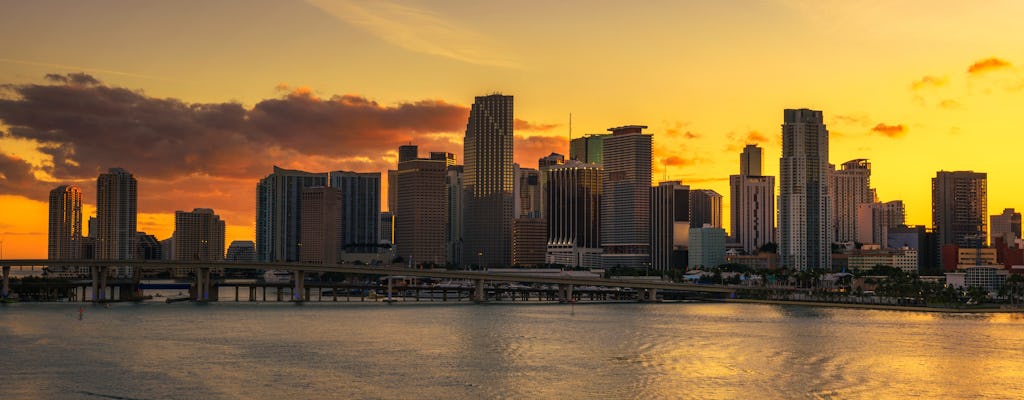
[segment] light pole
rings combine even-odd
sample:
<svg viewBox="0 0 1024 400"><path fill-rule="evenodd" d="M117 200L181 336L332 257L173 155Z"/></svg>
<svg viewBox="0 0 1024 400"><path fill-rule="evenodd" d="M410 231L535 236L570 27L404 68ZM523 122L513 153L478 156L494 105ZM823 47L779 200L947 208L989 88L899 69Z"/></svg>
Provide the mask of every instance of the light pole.
<svg viewBox="0 0 1024 400"><path fill-rule="evenodd" d="M479 270L483 270L482 260L483 252L478 251L477 256L478 254L478 268Z"/></svg>

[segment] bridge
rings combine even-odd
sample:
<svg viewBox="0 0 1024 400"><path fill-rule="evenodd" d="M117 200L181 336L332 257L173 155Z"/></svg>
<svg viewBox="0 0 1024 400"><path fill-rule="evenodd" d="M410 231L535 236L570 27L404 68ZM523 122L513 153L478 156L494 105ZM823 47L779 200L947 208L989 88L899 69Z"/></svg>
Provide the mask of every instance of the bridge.
<svg viewBox="0 0 1024 400"><path fill-rule="evenodd" d="M9 259L0 261L2 268L2 289L0 297L5 298L10 295L9 274L11 267L19 266L64 267L90 268L93 301L106 301L107 281L111 267L132 267L135 277L141 276L141 272L167 271L184 267L194 268L192 299L199 302L211 300L210 292L214 286L211 276L212 269L237 270L281 270L293 273L293 301L309 300L302 295L305 290L305 273L338 273L386 276L411 276L429 278L472 281L474 285L472 296L474 301L481 302L486 300L485 282L520 282L558 285L560 300L572 300L574 287L587 286L618 288L631 288L639 291L641 301L655 301L659 290L711 294L733 294L736 288L719 285L701 285L658 281L580 277L567 274L531 274L529 269L513 272L507 269L496 271L476 271L433 269L416 269L392 266L376 266L340 264L334 265L294 263L217 262L201 261L123 260L57 260L35 259ZM139 285L137 277L132 283L131 293Z"/></svg>

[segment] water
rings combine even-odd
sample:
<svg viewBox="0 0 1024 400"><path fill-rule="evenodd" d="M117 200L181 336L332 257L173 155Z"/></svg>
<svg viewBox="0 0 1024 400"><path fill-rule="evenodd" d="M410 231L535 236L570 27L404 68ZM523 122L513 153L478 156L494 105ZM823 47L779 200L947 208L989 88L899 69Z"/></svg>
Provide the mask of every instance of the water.
<svg viewBox="0 0 1024 400"><path fill-rule="evenodd" d="M581 398L1018 398L1024 395L1024 315L961 315L740 304L665 304L513 305L349 303L345 304L229 303L116 304L109 308L85 305L83 319L78 319L79 304L13 304L0 307L0 399L110 399L224 399L339 398L380 399Z"/></svg>

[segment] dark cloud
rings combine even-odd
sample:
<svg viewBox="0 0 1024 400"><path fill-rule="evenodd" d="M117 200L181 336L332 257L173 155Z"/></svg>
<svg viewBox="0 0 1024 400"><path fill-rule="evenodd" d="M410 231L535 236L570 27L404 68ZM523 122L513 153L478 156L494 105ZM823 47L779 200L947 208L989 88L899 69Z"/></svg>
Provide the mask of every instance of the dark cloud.
<svg viewBox="0 0 1024 400"><path fill-rule="evenodd" d="M83 73L69 73L64 75L56 74L46 74L44 79L54 82L67 84L86 85L95 85L100 84L100 81L90 75Z"/></svg>
<svg viewBox="0 0 1024 400"><path fill-rule="evenodd" d="M562 124L552 123L548 124L542 123L532 123L528 121L516 118L514 121L514 129L519 130L536 132L545 131L549 131L558 127Z"/></svg>
<svg viewBox="0 0 1024 400"><path fill-rule="evenodd" d="M907 128L903 124L892 125L888 125L883 123L879 123L874 127L870 129L872 133L880 134L892 138L896 138L904 136L907 132Z"/></svg>
<svg viewBox="0 0 1024 400"><path fill-rule="evenodd" d="M18 194L37 199L42 199L46 197L50 188L45 185L40 183L35 177L32 166L26 161L15 156L4 154L0 154L0 194Z"/></svg>
<svg viewBox="0 0 1024 400"><path fill-rule="evenodd" d="M912 82L911 87L914 90L918 90L930 87L940 87L945 85L948 83L948 79L944 77L933 76L925 76L918 80Z"/></svg>
<svg viewBox="0 0 1024 400"><path fill-rule="evenodd" d="M1013 65L1007 61L994 57L989 58L977 61L968 68L967 72L971 74L977 74L993 70L1008 68Z"/></svg>

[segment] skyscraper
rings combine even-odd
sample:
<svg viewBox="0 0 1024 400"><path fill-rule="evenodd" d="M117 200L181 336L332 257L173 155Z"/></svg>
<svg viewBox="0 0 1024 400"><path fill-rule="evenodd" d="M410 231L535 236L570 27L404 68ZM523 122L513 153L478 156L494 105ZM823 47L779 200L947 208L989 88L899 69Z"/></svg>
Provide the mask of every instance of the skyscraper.
<svg viewBox="0 0 1024 400"><path fill-rule="evenodd" d="M352 253L369 253L378 251L380 203L381 187L381 177L379 172L368 172L364 173L344 171L329 172L330 187L339 189L342 197L341 204L342 223L339 227L344 252Z"/></svg>
<svg viewBox="0 0 1024 400"><path fill-rule="evenodd" d="M991 232L990 237L994 242L996 238L1000 237L1004 238L1005 243L1011 244L1015 238L1020 240L1022 232L1022 215L1013 208L1005 208L1001 214L995 215L991 215L990 220L990 228ZM52 194L51 196L51 205L52 203Z"/></svg>
<svg viewBox="0 0 1024 400"><path fill-rule="evenodd" d="M662 182L657 186L651 188L651 225L652 229L651 248L652 268L661 271L667 271L673 268L681 269L685 264L683 257L685 247L689 245L689 230L691 226L689 219L689 187L674 181Z"/></svg>
<svg viewBox="0 0 1024 400"><path fill-rule="evenodd" d="M543 218L535 217L524 217L513 219L513 265L526 266L533 266L545 264L546 244L546 222Z"/></svg>
<svg viewBox="0 0 1024 400"><path fill-rule="evenodd" d="M604 170L601 231L603 252L602 263L604 267L622 266L626 267L645 268L650 267L650 194L652 167L652 135L642 133L646 126L631 125L608 129L613 133L603 140Z"/></svg>
<svg viewBox="0 0 1024 400"><path fill-rule="evenodd" d="M547 156L543 157L538 160L539 185L540 209L540 217L546 217L547 213L547 202L543 199L547 198L546 192L548 175L546 171L557 166L565 164L566 161L564 155L557 153L552 153Z"/></svg>
<svg viewBox="0 0 1024 400"><path fill-rule="evenodd" d="M223 261L225 252L225 223L212 209L204 208L196 208L191 212L179 211L175 212L174 248L173 253L175 260L209 261Z"/></svg>
<svg viewBox="0 0 1024 400"><path fill-rule="evenodd" d="M301 193L304 188L315 187L324 187L329 185L328 174L283 169L275 166L273 173L262 179L257 185L256 243L259 262L290 262L299 260L299 243L301 243Z"/></svg>
<svg viewBox="0 0 1024 400"><path fill-rule="evenodd" d="M230 243L226 253L225 260L231 262L255 262L256 260L255 242L246 240L235 240Z"/></svg>
<svg viewBox="0 0 1024 400"><path fill-rule="evenodd" d="M446 152L429 152L429 159L434 160L444 161L446 166L452 166L456 165L456 159L454 153Z"/></svg>
<svg viewBox="0 0 1024 400"><path fill-rule="evenodd" d="M862 204L875 202L874 193L870 187L871 164L865 159L855 159L843 163L839 170L831 171L830 187L833 204L833 242L854 242L858 240L858 207Z"/></svg>
<svg viewBox="0 0 1024 400"><path fill-rule="evenodd" d="M419 158L418 153L418 146L416 145L409 144L399 146L398 153L398 163L413 160Z"/></svg>
<svg viewBox="0 0 1024 400"><path fill-rule="evenodd" d="M524 217L532 217L539 218L541 214L541 193L540 178L538 170L530 168L522 168L518 164L514 164L514 214L515 218Z"/></svg>
<svg viewBox="0 0 1024 400"><path fill-rule="evenodd" d="M718 267L726 262L725 251L725 239L726 237L724 229L707 225L701 227L690 227L689 235L688 267Z"/></svg>
<svg viewBox="0 0 1024 400"><path fill-rule="evenodd" d="M54 188L49 195L48 259L55 260L72 260L81 258L80 249L82 236L82 190L76 186L70 185L63 185Z"/></svg>
<svg viewBox="0 0 1024 400"><path fill-rule="evenodd" d="M460 165L448 166L446 180L448 207L448 219L445 236L446 244L446 262L454 265L459 265L463 264L463 240L464 218L464 199L463 179L464 167Z"/></svg>
<svg viewBox="0 0 1024 400"><path fill-rule="evenodd" d="M693 189L689 191L690 200L689 203L690 221L692 226L697 227L701 227L707 224L713 227L722 227L722 196L713 190L707 189Z"/></svg>
<svg viewBox="0 0 1024 400"><path fill-rule="evenodd" d="M987 174L970 171L939 171L932 180L932 206L933 226L940 247L951 243L964 248L972 248L986 243L987 229Z"/></svg>
<svg viewBox="0 0 1024 400"><path fill-rule="evenodd" d="M446 230L448 219L448 194L446 181L447 168L443 160L416 159L399 164L398 177L398 205L396 214L395 235L396 253L414 265L429 263L443 265L446 260Z"/></svg>
<svg viewBox="0 0 1024 400"><path fill-rule="evenodd" d="M97 180L97 231L96 258L102 260L129 260L134 259L136 254L137 212L137 182L132 174L121 168L111 168L108 173L100 174ZM131 274L131 267L122 267L117 270L118 275L126 276Z"/></svg>
<svg viewBox="0 0 1024 400"><path fill-rule="evenodd" d="M463 260L480 262L487 266L511 266L512 256L511 227L514 207L513 192L514 181L513 170L513 97L499 94L477 97L470 111L464 142L464 174L463 179L465 208L464 213Z"/></svg>
<svg viewBox="0 0 1024 400"><path fill-rule="evenodd" d="M609 134L592 134L570 140L570 159L579 161L583 163L602 164L604 159L603 154L603 140L611 135Z"/></svg>
<svg viewBox="0 0 1024 400"><path fill-rule="evenodd" d="M869 244L876 244L884 246L888 245L888 230L905 225L905 208L901 199L883 203L881 202L863 203L858 206L857 219L857 229L858 235L855 242Z"/></svg>
<svg viewBox="0 0 1024 400"><path fill-rule="evenodd" d="M763 161L761 148L754 145L747 145L740 156L740 175L730 175L730 215L730 231L734 240L740 244L745 252L752 253L763 245L774 241L775 195L774 187L775 177L761 175L763 170Z"/></svg>
<svg viewBox="0 0 1024 400"><path fill-rule="evenodd" d="M600 255L602 252L600 231L603 169L598 164L585 164L573 159L563 165L551 166L545 172L547 178L544 202L548 211L545 217L547 224L547 248L546 259L547 263L565 265L571 267L601 267Z"/></svg>
<svg viewBox="0 0 1024 400"><path fill-rule="evenodd" d="M340 260L340 254L344 252L345 242L343 237L345 220L342 189L334 187L309 187L303 189L300 195L300 221L301 231L299 247L299 261L304 263L325 264L337 264Z"/></svg>
<svg viewBox="0 0 1024 400"><path fill-rule="evenodd" d="M802 270L830 268L832 233L830 224L831 215L827 174L829 170L828 157L828 134L821 111L805 109L785 109L782 127L783 151L780 163L779 228L778 234L780 266Z"/></svg>

